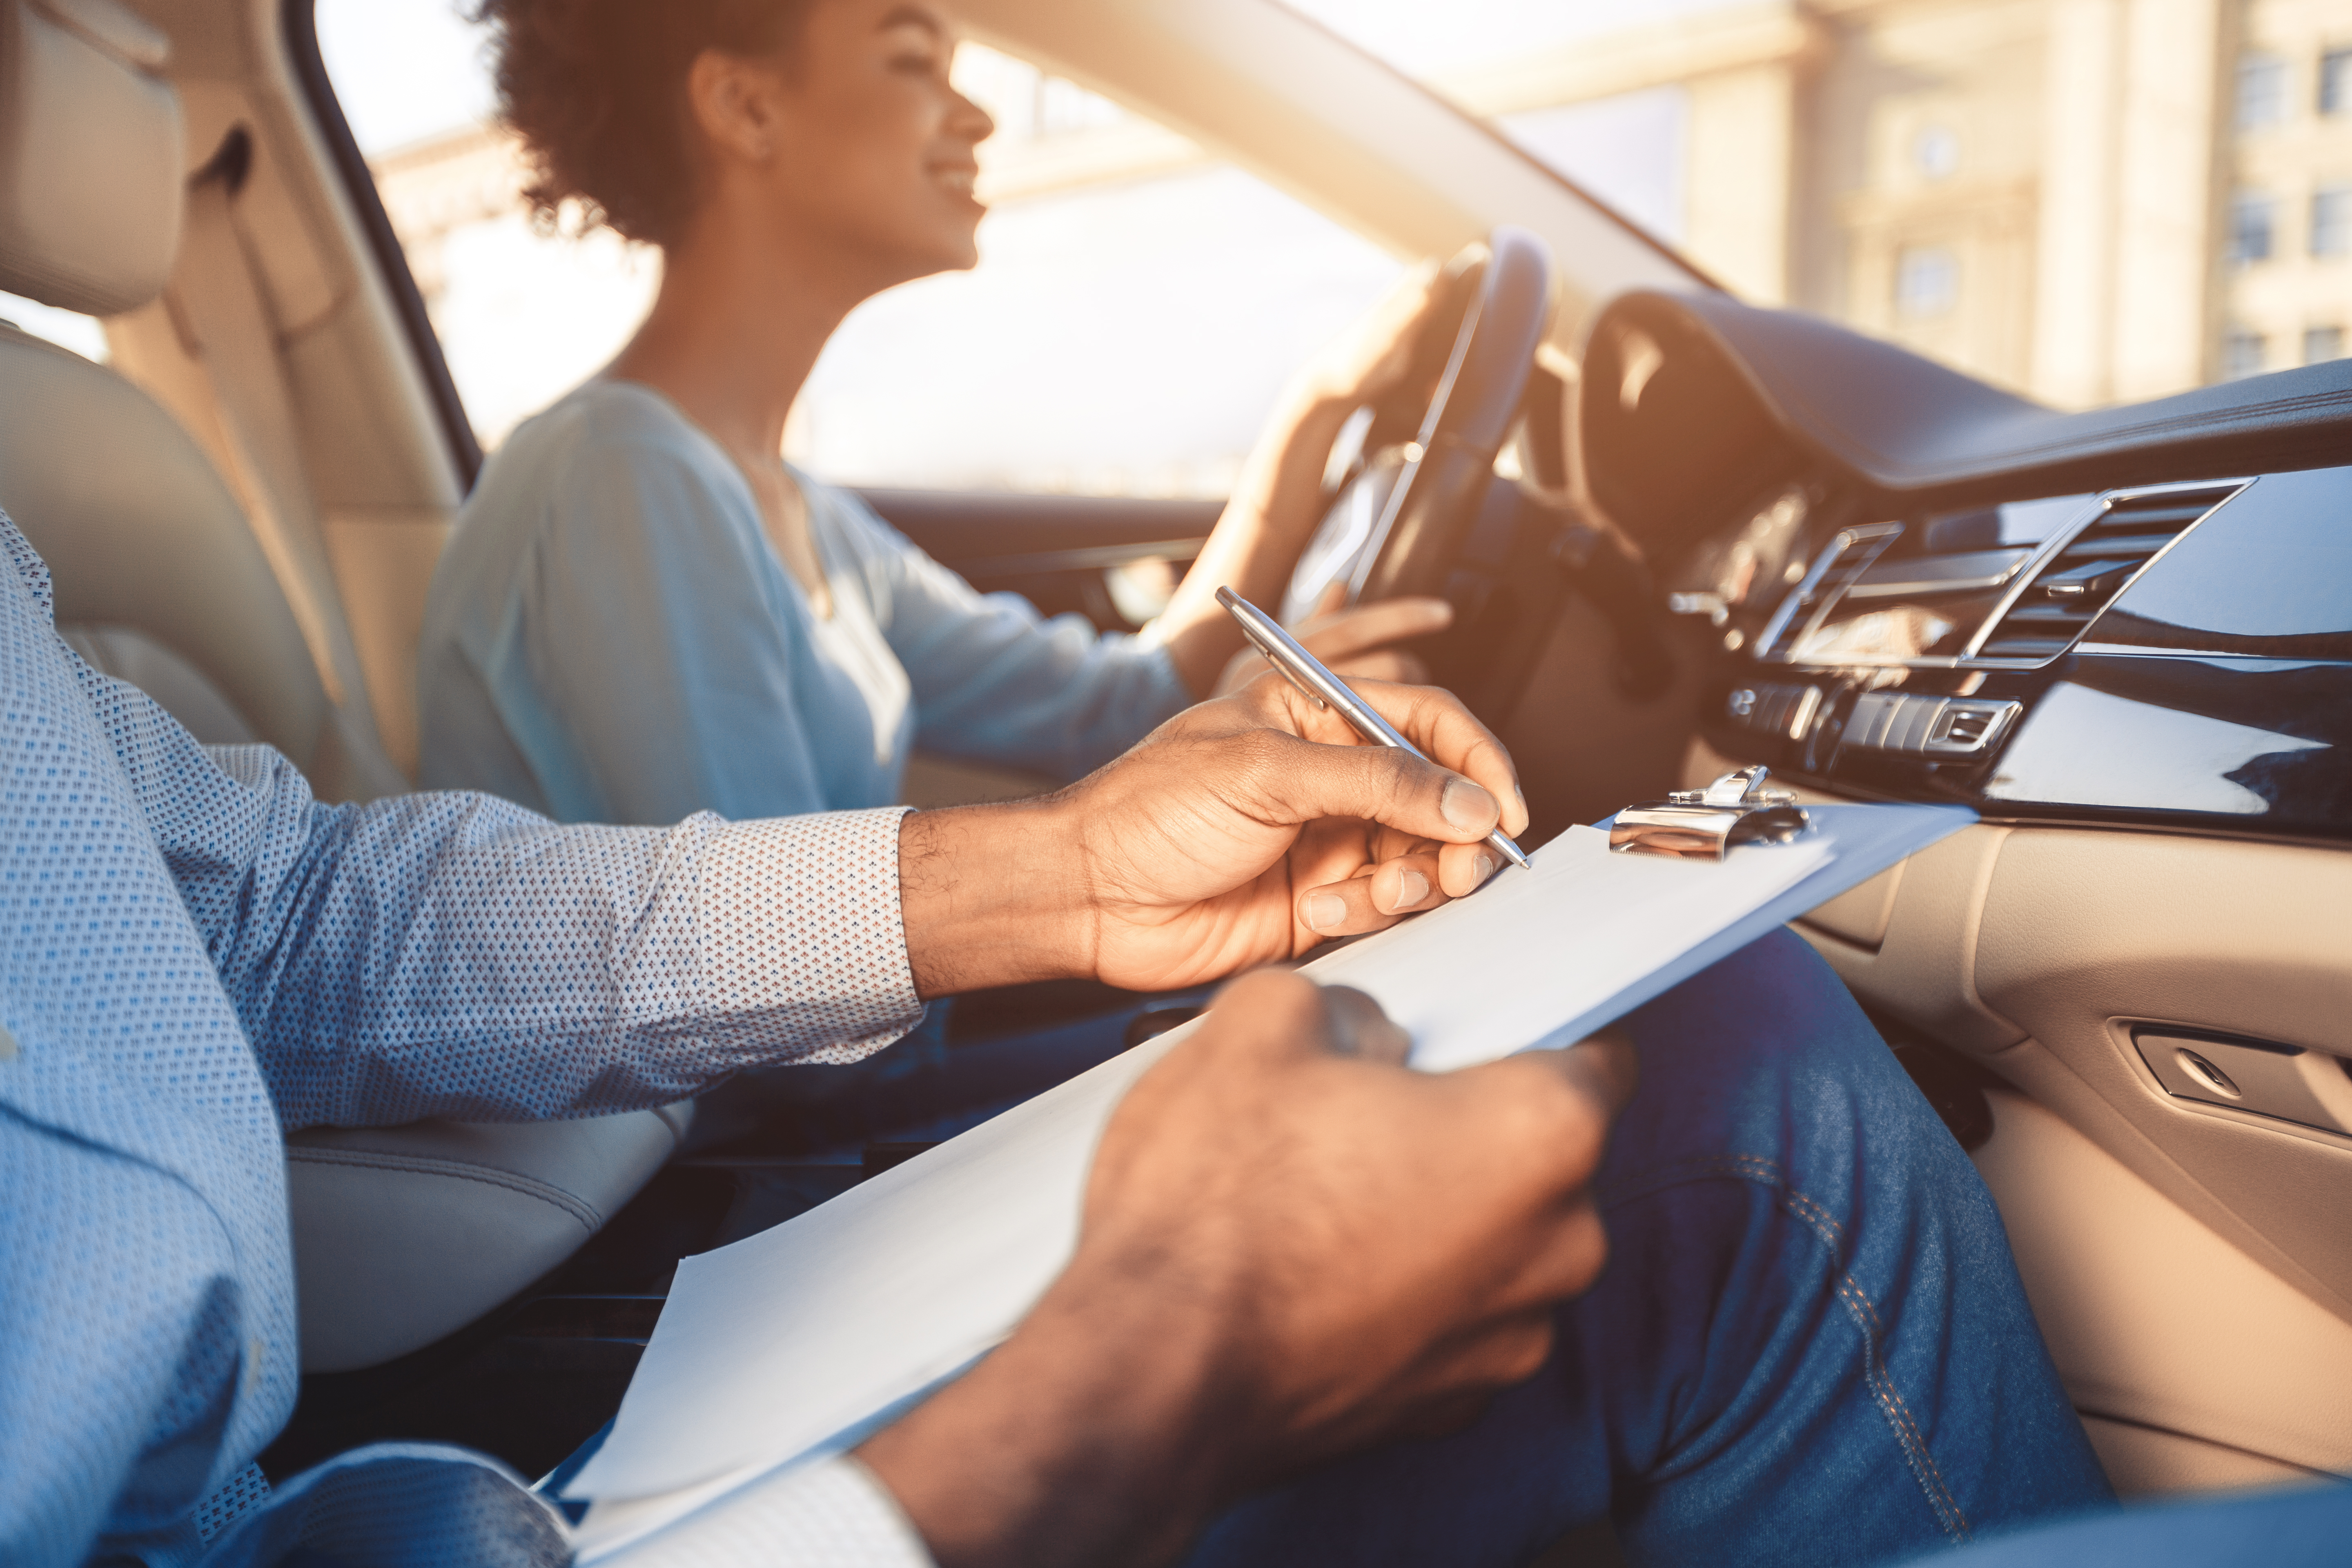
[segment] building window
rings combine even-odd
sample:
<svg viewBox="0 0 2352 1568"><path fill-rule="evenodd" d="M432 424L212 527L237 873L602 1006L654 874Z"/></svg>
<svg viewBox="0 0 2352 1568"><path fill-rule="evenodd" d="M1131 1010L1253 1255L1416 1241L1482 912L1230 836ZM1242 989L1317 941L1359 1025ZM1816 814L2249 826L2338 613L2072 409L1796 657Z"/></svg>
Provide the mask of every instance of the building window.
<svg viewBox="0 0 2352 1568"><path fill-rule="evenodd" d="M2260 374L2264 369L2267 345L2265 337L2259 333L2233 330L2225 335L2222 347L2222 373L2224 379L2234 380Z"/></svg>
<svg viewBox="0 0 2352 1568"><path fill-rule="evenodd" d="M2341 325L2306 327L2303 335L2303 362L2306 364L2322 363L2345 357L2347 330Z"/></svg>
<svg viewBox="0 0 2352 1568"><path fill-rule="evenodd" d="M2322 57L2318 76L2317 110L2322 116L2332 116L2352 110L2352 48L2338 48L2327 52Z"/></svg>
<svg viewBox="0 0 2352 1568"><path fill-rule="evenodd" d="M1938 246L1905 247L1897 253L1895 283L1895 303L1898 316L1908 319L1927 319L1948 314L1957 305L1959 284L1959 268L1957 257L1950 248Z"/></svg>
<svg viewBox="0 0 2352 1568"><path fill-rule="evenodd" d="M1959 138L1948 126L1931 124L1921 129L1913 140L1912 155L1914 165L1922 177L1932 182L1939 182L1949 178L1958 171L1960 156Z"/></svg>
<svg viewBox="0 0 2352 1568"><path fill-rule="evenodd" d="M2339 257L2352 254L2352 184L2340 184L2320 188L2313 197L2311 212L2310 251L2315 257Z"/></svg>
<svg viewBox="0 0 2352 1568"><path fill-rule="evenodd" d="M2249 54L2241 57L2237 71L2236 125L2241 132L2256 131L2277 123L2286 116L2286 61L2273 55Z"/></svg>
<svg viewBox="0 0 2352 1568"><path fill-rule="evenodd" d="M2267 195L2242 192L2231 203L2227 258L2233 265L2243 266L2269 260L2273 254L2276 203Z"/></svg>

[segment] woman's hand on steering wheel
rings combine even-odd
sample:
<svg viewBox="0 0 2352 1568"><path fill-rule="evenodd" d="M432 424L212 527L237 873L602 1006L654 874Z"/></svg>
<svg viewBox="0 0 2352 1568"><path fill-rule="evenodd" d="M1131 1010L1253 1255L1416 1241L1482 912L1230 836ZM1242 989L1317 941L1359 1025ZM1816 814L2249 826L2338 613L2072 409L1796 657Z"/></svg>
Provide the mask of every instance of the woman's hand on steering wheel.
<svg viewBox="0 0 2352 1568"><path fill-rule="evenodd" d="M1313 616L1290 628L1303 646L1334 673L1349 681L1372 680L1411 685L1427 684L1427 667L1416 655L1391 645L1442 631L1452 623L1453 608L1445 600L1433 597L1406 597L1354 606L1344 605L1345 587L1335 584ZM1246 648L1228 662L1212 696L1227 696L1270 668L1265 658Z"/></svg>
<svg viewBox="0 0 2352 1568"><path fill-rule="evenodd" d="M1304 403L1340 406L1349 411L1378 400L1401 384L1410 370L1418 339L1438 297L1439 262L1432 258L1412 268L1370 310L1302 366L1293 383L1293 395Z"/></svg>
<svg viewBox="0 0 2352 1568"><path fill-rule="evenodd" d="M1278 606L1303 546L1330 502L1323 488L1335 447L1355 410L1396 394L1412 374L1424 330L1444 292L1434 264L1414 268L1373 307L1295 374L1235 486L1223 515L1158 622L1156 631L1186 687L1202 698L1231 692L1248 677L1234 668L1242 637L1213 597L1220 585L1266 607ZM1301 637L1312 652L1343 676L1414 683L1426 677L1418 661L1381 645L1442 628L1451 613L1424 603L1397 610L1351 610L1310 617L1315 635Z"/></svg>

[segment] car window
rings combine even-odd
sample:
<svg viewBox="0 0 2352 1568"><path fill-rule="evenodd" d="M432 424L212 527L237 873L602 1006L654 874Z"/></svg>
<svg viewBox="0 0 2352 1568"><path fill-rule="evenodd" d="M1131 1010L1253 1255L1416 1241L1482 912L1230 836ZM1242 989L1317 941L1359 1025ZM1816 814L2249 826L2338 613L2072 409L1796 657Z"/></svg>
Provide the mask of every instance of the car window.
<svg viewBox="0 0 2352 1568"><path fill-rule="evenodd" d="M1961 0L1933 6L1759 7L1744 0L1286 0L1282 2L1432 89L1685 255L1745 299L1809 310L2060 406L2100 406L2344 353L2351 323L2352 151L2352 53L2340 28L2302 0L2247 0L2169 22L2160 54L2138 55L2122 30L2084 26L2066 8Z"/></svg>
<svg viewBox="0 0 2352 1568"><path fill-rule="evenodd" d="M829 479L848 483L1153 496L1222 497L1287 375L1400 276L1402 263L1368 241L1153 122L1009 56L967 44L958 56L957 83L994 116L999 132L982 149L981 267L895 289L853 313L822 357L787 430L787 454ZM478 34L442 0L317 0L320 52L404 249L472 422L485 447L604 364L633 331L658 284L658 257L604 232L577 241L534 232L517 195L521 175L510 140L496 124Z"/></svg>

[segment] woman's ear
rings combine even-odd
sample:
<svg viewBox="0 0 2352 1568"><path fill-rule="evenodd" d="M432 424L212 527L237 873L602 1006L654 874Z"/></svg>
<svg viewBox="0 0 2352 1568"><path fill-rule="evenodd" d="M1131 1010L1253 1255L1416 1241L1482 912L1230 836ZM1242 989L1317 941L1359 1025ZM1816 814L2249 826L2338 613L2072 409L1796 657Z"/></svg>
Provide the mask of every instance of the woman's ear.
<svg viewBox="0 0 2352 1568"><path fill-rule="evenodd" d="M778 153L782 132L782 76L773 64L707 48L694 59L688 74L688 98L693 120L713 153L722 160L730 158L764 165Z"/></svg>

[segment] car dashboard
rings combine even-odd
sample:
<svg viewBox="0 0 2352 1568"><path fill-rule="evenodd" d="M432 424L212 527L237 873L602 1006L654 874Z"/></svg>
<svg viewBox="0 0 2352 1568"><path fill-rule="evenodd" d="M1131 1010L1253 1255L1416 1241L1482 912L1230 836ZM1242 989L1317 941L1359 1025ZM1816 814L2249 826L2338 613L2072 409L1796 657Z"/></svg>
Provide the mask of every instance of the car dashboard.
<svg viewBox="0 0 2352 1568"><path fill-rule="evenodd" d="M2329 445L2309 418L2313 401L2347 404L2345 369L2227 409L2183 410L2176 441L2081 440L2054 466L2052 438L2085 419L2037 409L1878 343L1774 357L1775 385L1754 374L1753 346L1653 297L1600 324L1580 419L1594 491L1646 548L1669 609L1703 653L1698 722L1709 747L1847 796L1966 804L1990 821L2135 826L2341 844L2352 832L2352 468L2312 465ZM1881 427L1856 434L1810 379L1871 405ZM1937 421L1942 409L1990 437L1958 452ZM2352 456L2352 408L2337 406L2333 455ZM2228 424L2234 449L2213 449L2212 426Z"/></svg>
<svg viewBox="0 0 2352 1568"><path fill-rule="evenodd" d="M2086 415L2054 412L1822 321L1701 294L1643 293L1612 301L1589 336L1570 429L1592 508L1643 555L1679 670L1687 787L1731 765L1763 763L1803 798L1962 803L1981 823L1798 921L1898 1052L1925 1051L1987 1112L1966 1145L1994 1194L2049 1348L2111 1478L2127 1496L2352 1473L2352 1246L2337 1218L2352 1193L2352 963L2339 932L2352 873L2352 365L2338 362Z"/></svg>

